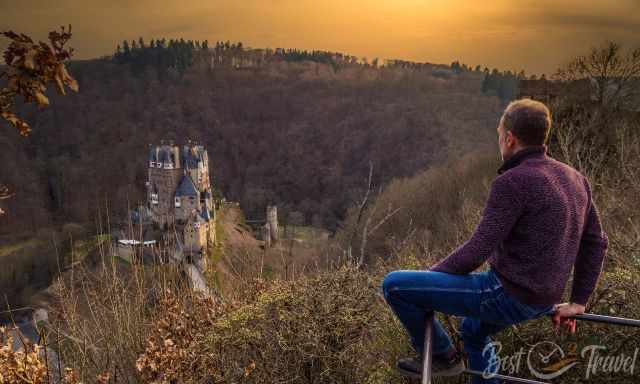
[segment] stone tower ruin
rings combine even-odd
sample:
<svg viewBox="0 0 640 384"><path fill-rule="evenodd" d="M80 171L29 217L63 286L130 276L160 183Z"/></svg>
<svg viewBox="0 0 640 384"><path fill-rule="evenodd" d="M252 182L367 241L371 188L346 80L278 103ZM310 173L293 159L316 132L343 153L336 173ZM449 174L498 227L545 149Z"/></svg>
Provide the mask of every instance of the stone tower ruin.
<svg viewBox="0 0 640 384"><path fill-rule="evenodd" d="M266 224L268 227L271 240L274 243L278 241L278 223L277 210L277 206L273 205L268 205L266 212Z"/></svg>

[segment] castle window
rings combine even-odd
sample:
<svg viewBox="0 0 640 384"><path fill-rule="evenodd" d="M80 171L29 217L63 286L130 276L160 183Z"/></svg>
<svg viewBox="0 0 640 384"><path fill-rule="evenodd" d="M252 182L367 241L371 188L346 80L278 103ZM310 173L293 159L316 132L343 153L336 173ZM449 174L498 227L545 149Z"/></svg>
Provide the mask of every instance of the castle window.
<svg viewBox="0 0 640 384"><path fill-rule="evenodd" d="M180 207L181 205L180 198L176 197L175 198L175 207Z"/></svg>

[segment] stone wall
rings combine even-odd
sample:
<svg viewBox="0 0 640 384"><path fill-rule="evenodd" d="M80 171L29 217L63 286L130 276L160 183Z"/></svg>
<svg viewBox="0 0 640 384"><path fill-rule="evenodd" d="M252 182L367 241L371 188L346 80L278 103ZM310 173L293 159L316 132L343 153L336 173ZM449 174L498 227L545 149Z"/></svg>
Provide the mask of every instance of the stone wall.
<svg viewBox="0 0 640 384"><path fill-rule="evenodd" d="M194 228L193 222L190 221L184 228L184 251L186 254L193 253L198 253L202 250L206 251L207 240L208 224L204 223L201 223L198 228Z"/></svg>
<svg viewBox="0 0 640 384"><path fill-rule="evenodd" d="M149 180L151 184L149 188L149 202L151 201L150 196L153 184L157 185L158 195L158 204L151 204L150 208L152 215L152 220L162 227L166 224L169 224L173 222L175 202L174 199L174 194L183 173L183 169L169 169L149 168Z"/></svg>

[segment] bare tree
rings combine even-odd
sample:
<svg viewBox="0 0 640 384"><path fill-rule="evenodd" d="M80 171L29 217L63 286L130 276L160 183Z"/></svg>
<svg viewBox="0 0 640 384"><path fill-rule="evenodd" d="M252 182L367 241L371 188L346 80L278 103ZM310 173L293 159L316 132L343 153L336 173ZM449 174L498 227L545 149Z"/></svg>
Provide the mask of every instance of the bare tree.
<svg viewBox="0 0 640 384"><path fill-rule="evenodd" d="M398 212L402 208L397 208L393 209L391 205L388 206L385 214L377 223L372 226L372 219L377 210L378 202L377 199L372 208L370 213L368 214L363 227L361 237L360 256L357 265L358 269L365 263L366 251L366 247L368 236L372 235L388 220Z"/></svg>
<svg viewBox="0 0 640 384"><path fill-rule="evenodd" d="M367 189L363 198L358 207L357 221L349 237L348 244L349 244L348 255L349 261L352 262L352 243L355 237L358 227L364 217L364 224L363 222L362 231L360 235L360 254L356 263L355 264L358 269L365 264L366 252L366 247L369 236L373 234L388 220L398 212L400 208L394 209L389 205L385 214L382 218L372 225L372 220L378 209L378 202L376 199L373 205L366 213L366 219L364 216L370 198L372 187L373 165L371 161L369 164L369 171L367 185Z"/></svg>
<svg viewBox="0 0 640 384"><path fill-rule="evenodd" d="M600 106L617 107L633 107L638 105L640 73L640 47L626 51L617 42L609 41L602 45L593 47L587 55L578 56L559 69L555 77L564 81L573 81L583 79L589 79L596 91L591 95Z"/></svg>

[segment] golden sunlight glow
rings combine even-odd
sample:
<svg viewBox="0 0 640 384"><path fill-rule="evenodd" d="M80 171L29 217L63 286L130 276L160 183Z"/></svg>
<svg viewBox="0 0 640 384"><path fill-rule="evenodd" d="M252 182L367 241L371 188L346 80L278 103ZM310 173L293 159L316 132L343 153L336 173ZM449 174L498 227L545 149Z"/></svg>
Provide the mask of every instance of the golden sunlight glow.
<svg viewBox="0 0 640 384"><path fill-rule="evenodd" d="M565 60L606 39L611 39L630 44L640 30L640 3L633 0L610 1L606 0L566 0L561 2L548 0L494 1L460 0L456 1L434 0L251 0L222 1L174 0L140 0L133 2L126 0L99 1L61 0L54 2L39 0L8 1L0 0L0 28L10 28L44 38L46 31L71 23L75 32L73 43L79 58L89 58L111 53L118 42L143 37L147 40L156 37L240 41L251 47L279 47L338 51L368 58L395 58L438 63L449 63L455 60L470 64L540 73L550 73Z"/></svg>

